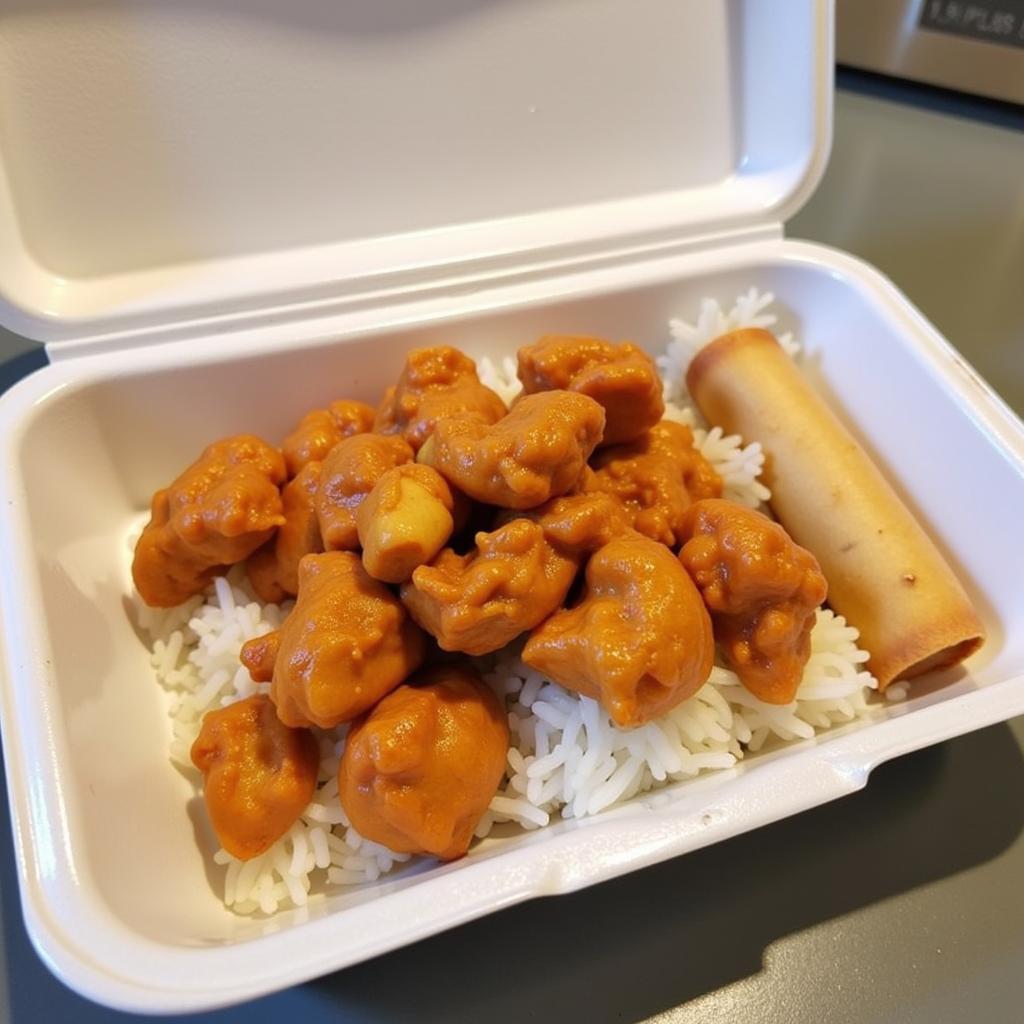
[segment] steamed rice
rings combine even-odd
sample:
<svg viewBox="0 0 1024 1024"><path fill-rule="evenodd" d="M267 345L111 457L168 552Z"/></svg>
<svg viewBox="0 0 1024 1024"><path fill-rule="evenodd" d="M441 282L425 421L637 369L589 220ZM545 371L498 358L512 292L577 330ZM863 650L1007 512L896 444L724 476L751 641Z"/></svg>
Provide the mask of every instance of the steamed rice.
<svg viewBox="0 0 1024 1024"><path fill-rule="evenodd" d="M812 633L812 650L795 703L787 706L766 705L753 697L730 670L718 664L698 694L659 719L633 731L617 729L596 701L568 692L524 664L513 648L480 663L486 681L506 704L511 734L505 777L475 833L482 838L498 823L512 822L528 830L544 827L554 818L579 818L600 813L649 790L733 765L770 742L810 739L818 731L860 716L876 683L864 667L869 655L856 647L857 630L823 608ZM152 636L151 663L158 680L170 693L171 759L200 784L188 754L206 711L270 689L268 684L255 684L238 659L243 642L277 629L292 604L261 604L252 593L241 565L217 580L206 594L167 611L147 608L137 599L138 623ZM347 727L319 734L322 755L315 798L285 836L261 856L242 863L220 848L213 859L225 868L223 900L241 915L306 905L314 892L372 882L409 858L364 839L350 825L338 800L337 770ZM682 382L688 361L701 345L734 326L773 326L772 295L750 290L725 312L715 300L703 300L695 324L671 321L672 342L658 362L666 382L667 417L692 426L697 446L723 477L725 497L753 508L771 495L758 479L765 458L760 446L706 427L689 403ZM512 359L496 363L480 360L480 378L509 402L520 389ZM780 336L789 351L798 350L790 335Z"/></svg>

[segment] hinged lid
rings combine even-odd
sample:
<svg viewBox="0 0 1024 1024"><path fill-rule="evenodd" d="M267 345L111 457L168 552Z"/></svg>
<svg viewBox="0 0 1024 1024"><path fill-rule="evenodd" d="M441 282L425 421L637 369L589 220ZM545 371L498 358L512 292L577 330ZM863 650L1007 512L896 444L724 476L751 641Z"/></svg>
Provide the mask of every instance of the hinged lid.
<svg viewBox="0 0 1024 1024"><path fill-rule="evenodd" d="M0 14L0 319L19 333L52 342L118 335L127 346L171 324L272 311L283 318L323 299L365 302L380 294L649 249L686 239L765 229L792 214L813 190L826 162L831 111L832 12L829 0L380 0L369 3L298 0L11 0Z"/></svg>

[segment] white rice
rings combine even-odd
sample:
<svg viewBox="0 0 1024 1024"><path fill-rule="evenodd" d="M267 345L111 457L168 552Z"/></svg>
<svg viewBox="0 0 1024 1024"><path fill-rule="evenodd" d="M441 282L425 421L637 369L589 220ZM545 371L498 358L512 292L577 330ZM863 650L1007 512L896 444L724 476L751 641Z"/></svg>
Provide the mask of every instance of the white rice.
<svg viewBox="0 0 1024 1024"><path fill-rule="evenodd" d="M666 400L687 404L690 400L685 388L685 374L691 360L697 351L721 335L735 329L752 327L771 328L777 323L778 317L768 309L775 300L772 292L761 293L754 287L747 292L738 296L734 305L726 312L715 298L705 298L701 300L696 321L692 323L679 319L672 319L669 324L671 340L664 354L656 359L662 373ZM799 353L800 347L789 331L776 336L785 351L793 357Z"/></svg>
<svg viewBox="0 0 1024 1024"><path fill-rule="evenodd" d="M478 375L482 383L499 394L506 405L510 405L523 389L518 377L516 360L511 357L504 357L498 364L488 357L483 357L477 364Z"/></svg>
<svg viewBox="0 0 1024 1024"><path fill-rule="evenodd" d="M857 631L827 609L822 609L812 633L812 652L795 702L787 706L765 705L748 692L730 670L718 664L700 692L659 720L634 730L617 729L597 702L568 692L522 663L511 649L491 658L484 678L506 704L512 738L503 783L475 832L482 839L499 822L513 822L528 830L544 827L554 817L579 818L607 811L641 793L733 765L770 742L802 739L863 714L876 683L863 667L869 655L856 647ZM215 581L207 593L169 611L149 609L136 599L138 623L152 638L151 663L158 680L171 694L170 759L200 782L188 755L206 711L269 689L269 684L255 684L238 659L243 642L277 628L292 606L259 603L240 566ZM321 762L315 798L285 836L260 857L242 863L220 848L213 859L225 868L223 900L234 912L271 914L280 909L305 905L315 893L374 881L408 858L362 838L349 824L338 800L337 771L346 727L320 734ZM753 507L771 495L757 479L765 459L759 445L703 429L681 390L667 385L668 417L693 425L698 446L724 478L726 496ZM725 315L713 300L704 300L696 327L673 321L673 341L659 363L668 380L681 380L688 352L722 330L745 325L771 326L775 319L766 309L772 298L750 291ZM481 378L508 400L518 390L514 362L508 358L499 366L481 359Z"/></svg>
<svg viewBox="0 0 1024 1024"><path fill-rule="evenodd" d="M708 683L693 697L658 720L634 730L617 729L597 701L569 693L507 653L484 678L507 703L512 740L503 786L475 831L484 837L496 822L512 820L527 829L542 827L555 815L570 819L595 814L658 786L695 777L704 770L732 767L748 753L760 749L771 736L783 740L813 737L815 730L851 720L867 708L866 695L877 684L862 667L868 655L856 648L857 631L827 609L821 609L812 636L812 652L795 702L785 706L765 705L746 690L733 672L717 664Z"/></svg>

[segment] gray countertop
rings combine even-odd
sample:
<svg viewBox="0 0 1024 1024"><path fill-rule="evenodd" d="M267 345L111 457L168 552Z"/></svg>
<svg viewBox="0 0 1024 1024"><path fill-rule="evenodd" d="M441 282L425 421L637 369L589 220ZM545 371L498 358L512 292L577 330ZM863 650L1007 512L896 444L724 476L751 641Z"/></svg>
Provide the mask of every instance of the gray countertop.
<svg viewBox="0 0 1024 1024"><path fill-rule="evenodd" d="M900 759L875 771L865 791L750 834L583 892L519 906L358 967L237 1009L190 1019L266 1021L287 1017L304 1021L489 1021L555 1020L632 1021L882 1022L1020 1021L1024 1014L1024 720L1017 719ZM849 78L837 97L835 143L830 168L815 197L789 227L789 234L828 242L864 257L890 275L1019 412L1024 410L1024 113ZM9 821L2 813L0 849L3 955L0 965L0 1010L11 1020L127 1021L125 1016L88 1004L53 979L28 945L20 914ZM44 361L33 345L8 335L0 338L0 389Z"/></svg>

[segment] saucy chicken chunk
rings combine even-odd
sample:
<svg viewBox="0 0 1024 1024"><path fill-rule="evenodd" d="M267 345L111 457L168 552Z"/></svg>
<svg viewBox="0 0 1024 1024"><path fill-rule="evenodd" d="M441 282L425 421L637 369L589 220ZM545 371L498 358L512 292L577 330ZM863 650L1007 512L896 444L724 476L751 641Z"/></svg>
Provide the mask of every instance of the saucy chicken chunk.
<svg viewBox="0 0 1024 1024"><path fill-rule="evenodd" d="M466 854L475 828L497 790L503 775L509 739L505 712L498 700L470 668L444 665L417 677L385 697L369 714L352 725L339 767L338 779L341 804L355 829L363 836L400 853L423 853L449 861Z"/></svg>
<svg viewBox="0 0 1024 1024"><path fill-rule="evenodd" d="M722 493L722 481L709 462L694 448L692 431L687 426L669 421L662 421L634 442L601 449L592 460L590 470L581 477L579 488L586 492L603 492L617 499L628 514L635 530L670 547L681 543L683 518L691 503L702 498L717 497Z"/></svg>
<svg viewBox="0 0 1024 1024"><path fill-rule="evenodd" d="M505 417L491 425L463 418L440 421L426 450L425 461L436 468L450 483L477 501L510 509L529 509L572 489L604 430L604 410L592 398L567 391L552 391L521 397Z"/></svg>
<svg viewBox="0 0 1024 1024"><path fill-rule="evenodd" d="M246 641L242 646L240 653L240 661L247 669L253 681L259 683L272 681L274 670L280 644L280 630L274 630L270 632Z"/></svg>
<svg viewBox="0 0 1024 1024"><path fill-rule="evenodd" d="M217 563L212 564L198 551L181 539L170 524L170 507L167 489L161 489L154 494L150 509L150 518L136 545L131 571L136 589L145 603L153 607L172 607L201 592L223 568Z"/></svg>
<svg viewBox="0 0 1024 1024"><path fill-rule="evenodd" d="M759 699L772 704L790 704L795 698L810 651L810 636L817 610L827 596L827 584L814 556L794 543L783 528L760 513L723 500L703 500L688 509L683 530L685 541L679 558L695 582L713 616L716 634L727 660L745 686Z"/></svg>
<svg viewBox="0 0 1024 1024"><path fill-rule="evenodd" d="M588 494L573 494L552 499L537 508L524 512L503 512L497 517L496 524L501 525L516 518L525 518L536 522L542 527L546 539L560 551L568 556L581 557L590 554L630 528L629 517L619 502L604 493L597 492Z"/></svg>
<svg viewBox="0 0 1024 1024"><path fill-rule="evenodd" d="M309 730L290 728L280 721L268 696L256 695L207 713L191 750L191 759L204 776L204 800L211 823L224 850L240 860L248 860L265 852L290 829L311 800L316 784L319 761L318 744Z"/></svg>
<svg viewBox="0 0 1024 1024"><path fill-rule="evenodd" d="M265 602L277 603L297 593L297 574L299 561L307 554L320 552L324 549L316 509L316 496L318 491L321 469L320 462L310 462L303 466L298 473L283 489L281 494L284 523L279 527L274 537L250 557L247 568L250 581L258 597Z"/></svg>
<svg viewBox="0 0 1024 1024"><path fill-rule="evenodd" d="M389 389L377 411L374 430L386 434L398 433L417 452L442 420L457 417L483 424L495 423L507 412L503 401L495 392L480 383L474 361L457 349L448 346L415 349L408 355L397 385Z"/></svg>
<svg viewBox="0 0 1024 1024"><path fill-rule="evenodd" d="M215 442L166 489L155 493L151 507L151 516L136 546L132 568L134 584L147 605L170 608L201 592L219 571L248 557L271 537L273 530L284 523L279 485L285 481L285 466L280 452L255 436L239 435Z"/></svg>
<svg viewBox="0 0 1024 1024"><path fill-rule="evenodd" d="M476 548L463 556L447 548L430 564L415 569L411 582L401 587L402 600L417 623L435 637L441 649L479 655L498 650L520 634L541 622L562 604L578 571L576 559L558 550L546 538L543 526L528 519L514 519L492 532L476 534Z"/></svg>
<svg viewBox="0 0 1024 1024"><path fill-rule="evenodd" d="M533 632L523 651L523 661L565 687L598 700L618 727L636 727L665 713L695 693L707 680L713 663L714 645L711 622L699 592L671 552L663 545L630 531L597 550L586 567L584 596L576 606L555 613Z"/></svg>
<svg viewBox="0 0 1024 1024"><path fill-rule="evenodd" d="M295 477L306 464L313 462L322 462L334 446L346 437L372 431L376 411L365 403L352 400L337 400L324 409L314 409L303 416L296 428L285 439L282 448L289 476Z"/></svg>
<svg viewBox="0 0 1024 1024"><path fill-rule="evenodd" d="M448 541L454 528L452 492L440 474L428 466L410 463L386 471L357 511L356 521L363 562L370 575L384 582L399 583L407 581L415 568L432 560Z"/></svg>
<svg viewBox="0 0 1024 1024"><path fill-rule="evenodd" d="M283 622L276 640L262 637L252 642L261 646L250 652L250 660L262 668L268 645L278 644L272 677L271 695L281 721L290 726L314 725L327 730L355 718L400 684L422 661L425 649L423 634L409 618L400 601L385 586L368 575L357 555L348 551L308 555L299 563L298 594L294 609Z"/></svg>
<svg viewBox="0 0 1024 1024"><path fill-rule="evenodd" d="M355 550L359 545L356 515L359 507L383 475L392 468L412 461L413 450L399 437L370 434L357 434L341 441L331 451L322 466L316 509L325 550Z"/></svg>
<svg viewBox="0 0 1024 1024"><path fill-rule="evenodd" d="M532 345L518 350L518 375L526 394L559 389L574 391L591 397L605 409L606 421L602 444L616 444L634 440L659 421L664 413L663 386L654 363L644 351L629 342L615 344L597 337L547 335Z"/></svg>

